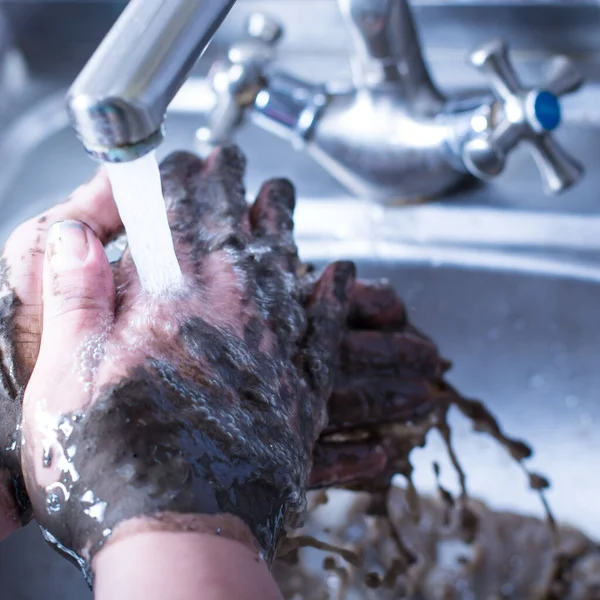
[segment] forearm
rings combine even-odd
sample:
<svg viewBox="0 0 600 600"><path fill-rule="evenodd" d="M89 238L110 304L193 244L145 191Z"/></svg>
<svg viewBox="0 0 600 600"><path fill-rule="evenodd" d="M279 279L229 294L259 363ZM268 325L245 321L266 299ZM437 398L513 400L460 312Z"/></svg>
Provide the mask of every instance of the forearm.
<svg viewBox="0 0 600 600"><path fill-rule="evenodd" d="M94 591L95 600L196 600L253 600L259 598L263 600L281 600L281 595L264 561L258 557L256 552L240 542L213 534L192 532L151 531L124 537L107 545L96 557L94 563L95 578Z"/></svg>

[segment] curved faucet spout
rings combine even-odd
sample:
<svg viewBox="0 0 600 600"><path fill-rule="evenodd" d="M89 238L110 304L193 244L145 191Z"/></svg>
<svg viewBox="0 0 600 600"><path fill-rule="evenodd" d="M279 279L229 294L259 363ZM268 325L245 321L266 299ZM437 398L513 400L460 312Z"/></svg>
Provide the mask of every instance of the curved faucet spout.
<svg viewBox="0 0 600 600"><path fill-rule="evenodd" d="M502 172L509 153L522 142L531 146L541 171L545 191L550 194L558 193L575 184L581 175L581 168L550 135L560 122L561 110L558 96L575 90L582 81L571 61L562 59L550 78L537 87L528 88L521 85L510 63L505 42L495 41L484 45L471 54L470 63L487 78L491 89L445 97L433 83L424 60L408 0L337 0L352 40L353 88L342 92L269 69L273 56L273 44L254 44L252 52L230 52L230 63L225 70L229 83L225 92L214 87L220 102L210 116L211 135L202 134L202 139L221 139L223 132L230 135L241 121L242 113L249 109L253 118L260 126L288 139L314 156L318 162L354 194L382 202L431 198L443 195L470 178L488 179Z"/></svg>
<svg viewBox="0 0 600 600"><path fill-rule="evenodd" d="M188 76L191 69L234 4L236 0L131 0L119 18L70 88L67 101L70 120L82 142L90 154L104 161L117 162L132 160L150 151L162 141L162 128L165 112L170 102Z"/></svg>

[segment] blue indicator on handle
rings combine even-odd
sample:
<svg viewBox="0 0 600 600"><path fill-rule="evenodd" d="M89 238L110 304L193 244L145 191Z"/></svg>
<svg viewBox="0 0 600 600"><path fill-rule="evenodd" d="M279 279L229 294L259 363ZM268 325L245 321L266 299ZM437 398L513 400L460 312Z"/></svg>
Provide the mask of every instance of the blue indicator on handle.
<svg viewBox="0 0 600 600"><path fill-rule="evenodd" d="M559 100L555 95L548 91L543 90L536 95L533 105L533 111L536 119L543 130L548 131L552 131L559 125L561 118L561 112Z"/></svg>

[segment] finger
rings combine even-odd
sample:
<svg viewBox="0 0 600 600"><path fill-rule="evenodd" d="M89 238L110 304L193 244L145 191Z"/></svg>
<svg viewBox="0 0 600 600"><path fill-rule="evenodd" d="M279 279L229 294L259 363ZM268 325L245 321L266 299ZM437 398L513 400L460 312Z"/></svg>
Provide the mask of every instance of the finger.
<svg viewBox="0 0 600 600"><path fill-rule="evenodd" d="M431 338L425 334L411 323L407 323L403 330L408 333L410 333L414 336L418 337L426 343L433 345L436 345ZM441 372L445 373L452 368L452 362L449 360L441 356L438 356L439 363Z"/></svg>
<svg viewBox="0 0 600 600"><path fill-rule="evenodd" d="M25 452L23 458L30 493L38 483L43 486L56 481L65 463L64 449L59 440L59 419L65 413L80 411L92 397L95 372L101 363L104 345L112 324L114 305L114 286L111 269L101 243L90 228L77 221L63 221L53 225L49 232L43 272L43 330L39 356L26 391L23 404L23 445Z"/></svg>
<svg viewBox="0 0 600 600"><path fill-rule="evenodd" d="M334 367L337 362L343 332L348 314L349 296L354 281L356 270L354 263L347 261L340 261L327 266L315 286L311 297L306 308L307 324L307 331L304 342L304 365L309 381L320 396L323 392L328 398L333 382Z"/></svg>
<svg viewBox="0 0 600 600"><path fill-rule="evenodd" d="M105 332L110 325L114 314L114 302L115 292L112 271L100 241L89 227L77 221L63 221L53 225L49 232L43 272L43 329L39 361L46 361L51 357L59 361L71 358L80 347L83 341L100 332Z"/></svg>
<svg viewBox="0 0 600 600"><path fill-rule="evenodd" d="M263 184L258 196L250 210L250 222L254 238L252 248L254 259L254 270L256 286L256 301L263 313L267 315L277 336L280 349L288 357L306 323L297 273L300 264L293 236L293 214L295 206L295 192L291 183L284 179L274 179Z"/></svg>
<svg viewBox="0 0 600 600"><path fill-rule="evenodd" d="M372 481L385 477L388 469L388 458L384 448L375 441L334 443L320 440L315 445L313 453L313 465L309 480L309 489L316 489L335 485L339 487L351 485L364 481Z"/></svg>
<svg viewBox="0 0 600 600"><path fill-rule="evenodd" d="M393 332L359 330L346 332L342 339L340 353L340 368L345 372L353 372L357 370L381 375L414 376L433 379L441 377L443 370L443 364L439 358L436 346L427 340L406 332Z"/></svg>
<svg viewBox="0 0 600 600"><path fill-rule="evenodd" d="M266 182L262 186L257 197L250 210L250 222L254 235L261 237L278 237L282 243L287 242L293 244L293 216L295 208L295 190L293 185L288 179L277 178Z"/></svg>
<svg viewBox="0 0 600 600"><path fill-rule="evenodd" d="M351 327L363 329L383 329L396 330L402 328L406 323L406 310L404 304L392 286L385 282L372 282L357 280L351 293L351 302L348 320Z"/></svg>
<svg viewBox="0 0 600 600"><path fill-rule="evenodd" d="M53 207L41 215L22 224L12 233L5 246L4 256L10 266L10 279L23 304L39 304L43 259L48 231L53 224L60 221L75 220L82 222L89 226L104 245L121 232L123 228L114 200L109 182L104 170L99 170L90 182L81 186L73 192L67 201Z"/></svg>
<svg viewBox="0 0 600 600"><path fill-rule="evenodd" d="M4 256L9 266L9 284L14 290L20 301L15 317L15 340L19 355L17 362L21 365L25 379L28 379L38 354L41 331L41 303L42 273L48 230L56 222L66 220L76 220L84 222L93 230L103 244L107 243L122 231L122 224L112 195L112 191L105 171L101 168L90 181L73 192L67 201L50 209L41 215L19 226L10 237L4 249Z"/></svg>
<svg viewBox="0 0 600 600"><path fill-rule="evenodd" d="M123 226L113 195L111 185L105 170L101 167L90 181L76 189L65 202L50 209L36 220L39 225L43 225L47 231L56 221L76 220L85 223L96 235L102 244L107 244L123 231Z"/></svg>
<svg viewBox="0 0 600 600"><path fill-rule="evenodd" d="M272 179L263 185L254 203L250 209L250 222L255 238L271 247L272 251L277 253L280 265L285 271L297 274L299 263L296 246L293 235L294 223L293 219L295 207L295 191L293 185L286 179Z"/></svg>
<svg viewBox="0 0 600 600"><path fill-rule="evenodd" d="M169 213L169 222L174 233L178 234L179 242L206 253L228 245L236 248L245 243L249 232L248 215L243 179L245 172L246 162L244 156L236 146L227 146L216 149L205 162L192 153L182 152L173 153L163 161L160 168L163 185L163 192Z"/></svg>
<svg viewBox="0 0 600 600"><path fill-rule="evenodd" d="M25 263L18 274L11 273L15 281L20 281L25 276L32 277L31 259L43 255L46 244L47 232L55 222L67 220L77 220L87 224L105 245L122 231L123 227L112 193L109 181L104 170L100 169L89 182L76 189L66 201L51 208L39 216L29 220L16 228L5 245L4 254L11 266L11 271L17 269L20 263ZM41 268L37 275L41 276Z"/></svg>
<svg viewBox="0 0 600 600"><path fill-rule="evenodd" d="M359 427L393 422L406 423L419 421L432 413L439 404L436 391L430 383L424 380L389 378L374 378L356 377L346 381L341 385L335 385L328 402L328 424L324 432L337 431Z"/></svg>

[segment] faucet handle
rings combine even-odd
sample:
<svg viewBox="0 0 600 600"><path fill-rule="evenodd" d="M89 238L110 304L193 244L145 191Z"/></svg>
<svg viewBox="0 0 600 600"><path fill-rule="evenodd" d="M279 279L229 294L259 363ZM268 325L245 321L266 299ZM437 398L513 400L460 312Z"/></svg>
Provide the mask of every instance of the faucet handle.
<svg viewBox="0 0 600 600"><path fill-rule="evenodd" d="M196 132L196 137L202 148L209 148L228 141L232 133L242 122L246 108L253 104L257 95L264 86L265 70L275 56L276 48L283 36L284 31L279 22L260 12L252 12L247 20L245 37L230 47L225 60L218 61L213 64L208 77L216 98L215 104L209 113L207 126L199 128Z"/></svg>
<svg viewBox="0 0 600 600"><path fill-rule="evenodd" d="M494 40L481 46L470 54L468 61L469 63L487 77L491 88L498 100L508 101L515 95L519 94L523 91L518 78L508 55L508 48L506 43L502 40Z"/></svg>
<svg viewBox="0 0 600 600"><path fill-rule="evenodd" d="M572 93L578 90L584 82L584 78L580 69L576 67L572 61L563 55L554 56L546 77L545 89L557 96L561 96L567 94Z"/></svg>
<svg viewBox="0 0 600 600"><path fill-rule="evenodd" d="M578 182L583 170L582 166L566 152L550 134L560 124L561 116L559 96L575 91L583 82L583 78L574 64L565 57L556 58L546 81L542 87L528 89L523 86L515 72L509 57L506 43L501 40L495 40L480 47L469 55L469 62L486 77L501 109L501 121L492 128L466 142L462 151L464 164L472 174L481 178L488 178L499 174L503 170L507 154L521 141L528 142L541 174L544 189L547 194L558 194Z"/></svg>

